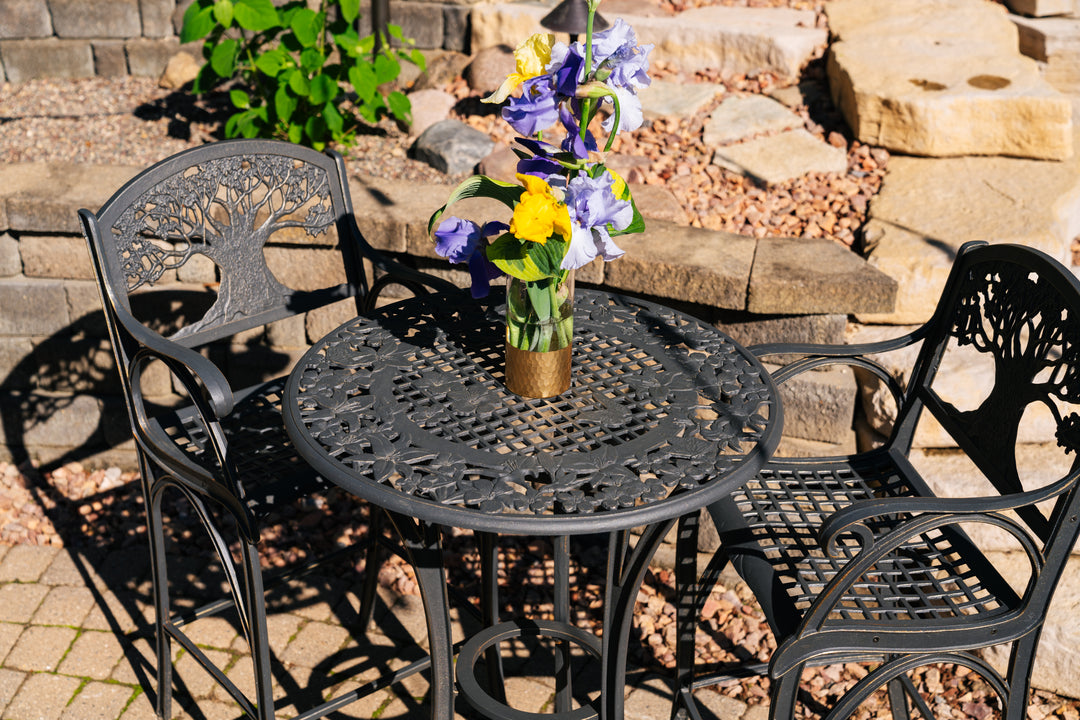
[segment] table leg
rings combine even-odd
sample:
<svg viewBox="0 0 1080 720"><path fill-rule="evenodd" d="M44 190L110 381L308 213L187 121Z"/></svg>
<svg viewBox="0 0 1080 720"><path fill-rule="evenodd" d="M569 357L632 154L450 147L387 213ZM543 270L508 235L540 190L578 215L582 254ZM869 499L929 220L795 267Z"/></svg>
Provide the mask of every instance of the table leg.
<svg viewBox="0 0 1080 720"><path fill-rule="evenodd" d="M694 675L696 619L696 612L700 606L697 570L697 555L699 514L695 512L679 517L676 541L676 564L675 571L676 593L676 667L675 700L682 716L686 715L684 705L692 704L691 694Z"/></svg>
<svg viewBox="0 0 1080 720"><path fill-rule="evenodd" d="M492 627L500 622L498 579L499 562L497 536L490 533L477 533L479 540L479 549L481 556L481 609L482 621L485 628ZM499 646L496 644L487 650L485 656L490 696L499 702L505 703L505 678Z"/></svg>
<svg viewBox="0 0 1080 720"><path fill-rule="evenodd" d="M674 519L652 525L645 529L633 550L628 554L624 531L610 534L604 629L602 641L602 667L600 720L622 720L624 713L625 680L630 631L637 594L653 555L674 523Z"/></svg>
<svg viewBox="0 0 1080 720"><path fill-rule="evenodd" d="M554 581L554 603L553 614L555 622L571 624L569 593L569 536L560 536L553 539ZM555 713L569 713L572 708L572 677L571 649L569 641L559 641L555 648L555 669L554 674L556 685Z"/></svg>
<svg viewBox="0 0 1080 720"><path fill-rule="evenodd" d="M428 648L431 661L431 687L430 696L432 720L454 720L454 691L453 650L440 528L418 520L393 513L390 518L402 539L411 564L415 572L425 611L428 635Z"/></svg>

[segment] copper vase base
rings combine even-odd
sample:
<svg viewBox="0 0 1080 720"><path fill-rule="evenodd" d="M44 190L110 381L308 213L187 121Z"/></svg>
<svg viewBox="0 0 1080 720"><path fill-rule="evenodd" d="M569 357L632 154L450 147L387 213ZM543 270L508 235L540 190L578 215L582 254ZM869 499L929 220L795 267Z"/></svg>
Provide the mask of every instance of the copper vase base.
<svg viewBox="0 0 1080 720"><path fill-rule="evenodd" d="M505 358L505 384L510 391L522 397L542 399L557 396L569 389L571 381L571 347L545 352L522 351L507 344Z"/></svg>

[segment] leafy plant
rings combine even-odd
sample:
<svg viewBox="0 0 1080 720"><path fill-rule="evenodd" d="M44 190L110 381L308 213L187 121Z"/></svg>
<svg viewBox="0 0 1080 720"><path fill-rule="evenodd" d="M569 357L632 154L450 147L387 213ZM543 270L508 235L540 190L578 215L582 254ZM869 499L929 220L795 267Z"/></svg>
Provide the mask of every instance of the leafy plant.
<svg viewBox="0 0 1080 720"><path fill-rule="evenodd" d="M182 43L203 40L204 63L193 87L197 94L238 78L228 94L236 111L225 124L226 137L277 137L321 150L330 142L350 146L361 123L373 124L386 115L402 122L411 122L411 104L404 93L386 87L399 76L403 59L424 69L424 57L403 37L400 26L390 25L387 32L406 47L391 49L389 39L382 36L376 53L376 35L360 36L356 29L360 0L320 0L318 10L310 9L306 0L293 0L278 7L270 0L195 0L185 12L180 38Z"/></svg>

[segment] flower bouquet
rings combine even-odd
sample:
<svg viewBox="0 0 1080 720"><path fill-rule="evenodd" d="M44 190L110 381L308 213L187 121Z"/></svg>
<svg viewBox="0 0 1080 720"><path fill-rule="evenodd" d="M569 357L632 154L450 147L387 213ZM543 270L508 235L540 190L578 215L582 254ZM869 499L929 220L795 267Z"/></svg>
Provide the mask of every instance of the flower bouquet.
<svg viewBox="0 0 1080 720"><path fill-rule="evenodd" d="M461 183L429 220L428 229L438 254L455 263L468 263L474 298L487 296L491 280L507 275L506 383L510 390L529 397L549 397L567 390L570 380L570 349L573 331L573 271L600 257L609 262L624 254L612 238L645 229L626 183L602 161L618 131L637 129L643 120L637 91L648 84L648 55L653 46L639 46L632 28L620 19L609 29L594 33L592 27L599 0L589 0L585 44L556 42L551 34L534 34L515 50L516 69L485 102L504 103L501 116L517 133L517 184L476 175ZM513 212L509 224L492 220L481 224L443 214L452 203L477 196L499 200ZM602 109L609 114L600 124L608 136L602 153L590 126ZM546 132L559 146L545 141Z"/></svg>

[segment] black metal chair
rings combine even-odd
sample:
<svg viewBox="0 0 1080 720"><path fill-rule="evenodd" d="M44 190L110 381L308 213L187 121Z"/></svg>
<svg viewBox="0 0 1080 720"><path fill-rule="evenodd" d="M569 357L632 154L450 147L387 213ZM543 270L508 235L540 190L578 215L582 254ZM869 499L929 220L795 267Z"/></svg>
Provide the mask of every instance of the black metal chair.
<svg viewBox="0 0 1080 720"><path fill-rule="evenodd" d="M263 578L259 556L261 522L272 512L327 487L295 453L281 422L282 377L235 391L221 368L195 349L351 297L359 314L370 310L385 288L396 283L415 293L453 289L453 285L408 268L377 254L356 229L342 157L276 141L238 140L207 145L179 153L142 172L108 200L97 214L79 211L95 269L138 454L147 513L156 612L157 716L171 718L172 678L170 647L173 639L198 660L250 716L263 720L274 718ZM187 614L173 613L166 559L162 496L175 490L191 504L222 566L231 597ZM248 699L185 633L186 622L233 605L252 653L257 696ZM285 243L295 245L323 235L324 249L340 252L345 281L325 289L298 291L281 284L268 266L263 247L278 230L290 233ZM216 276L209 310L191 322L186 307L154 320L168 328L168 337L140 322L158 292L174 299L179 271L198 254L213 260ZM182 400L176 407L157 407L143 395L144 372L156 362L164 363ZM364 629L370 620L376 573L370 563L360 613ZM321 717L343 703L341 699L305 713L306 718ZM373 283L365 272L365 262L375 269ZM337 243L324 237L336 230Z"/></svg>
<svg viewBox="0 0 1080 720"><path fill-rule="evenodd" d="M845 363L877 376L892 392L898 411L891 435L881 447L847 457L774 459L749 484L709 509L721 535L722 551L756 595L778 645L765 670L771 678L771 718L793 718L798 707L835 718L848 717L875 692L886 692L893 718L934 715L909 672L937 663L952 664L974 670L997 695L1006 720L1023 720L1028 702L1034 658L1047 610L1080 529L1077 455L1080 439L1080 285L1066 268L1040 251L1018 246L970 243L961 248L936 312L926 326L893 341L851 346L769 345L752 348L760 355L799 356L773 375L778 382L825 364ZM909 461L914 434L924 410L940 423L987 481L983 497L940 497ZM803 669L846 662L870 662L873 669L825 709L812 701L799 705ZM943 388L937 373L947 353L967 352L993 366L994 384L981 401L965 401ZM1017 467L1017 428L1033 407L1051 416L1059 448L1041 468ZM987 527L1004 536L1027 562L1028 578L1008 578L986 554ZM906 388L882 366L879 355L922 342ZM725 671L697 679L686 673L693 655L685 655L679 694L693 717L700 717L691 692L735 673ZM1000 672L980 649L1007 643L1011 645L1006 671ZM714 563L698 593L707 593L719 563Z"/></svg>

